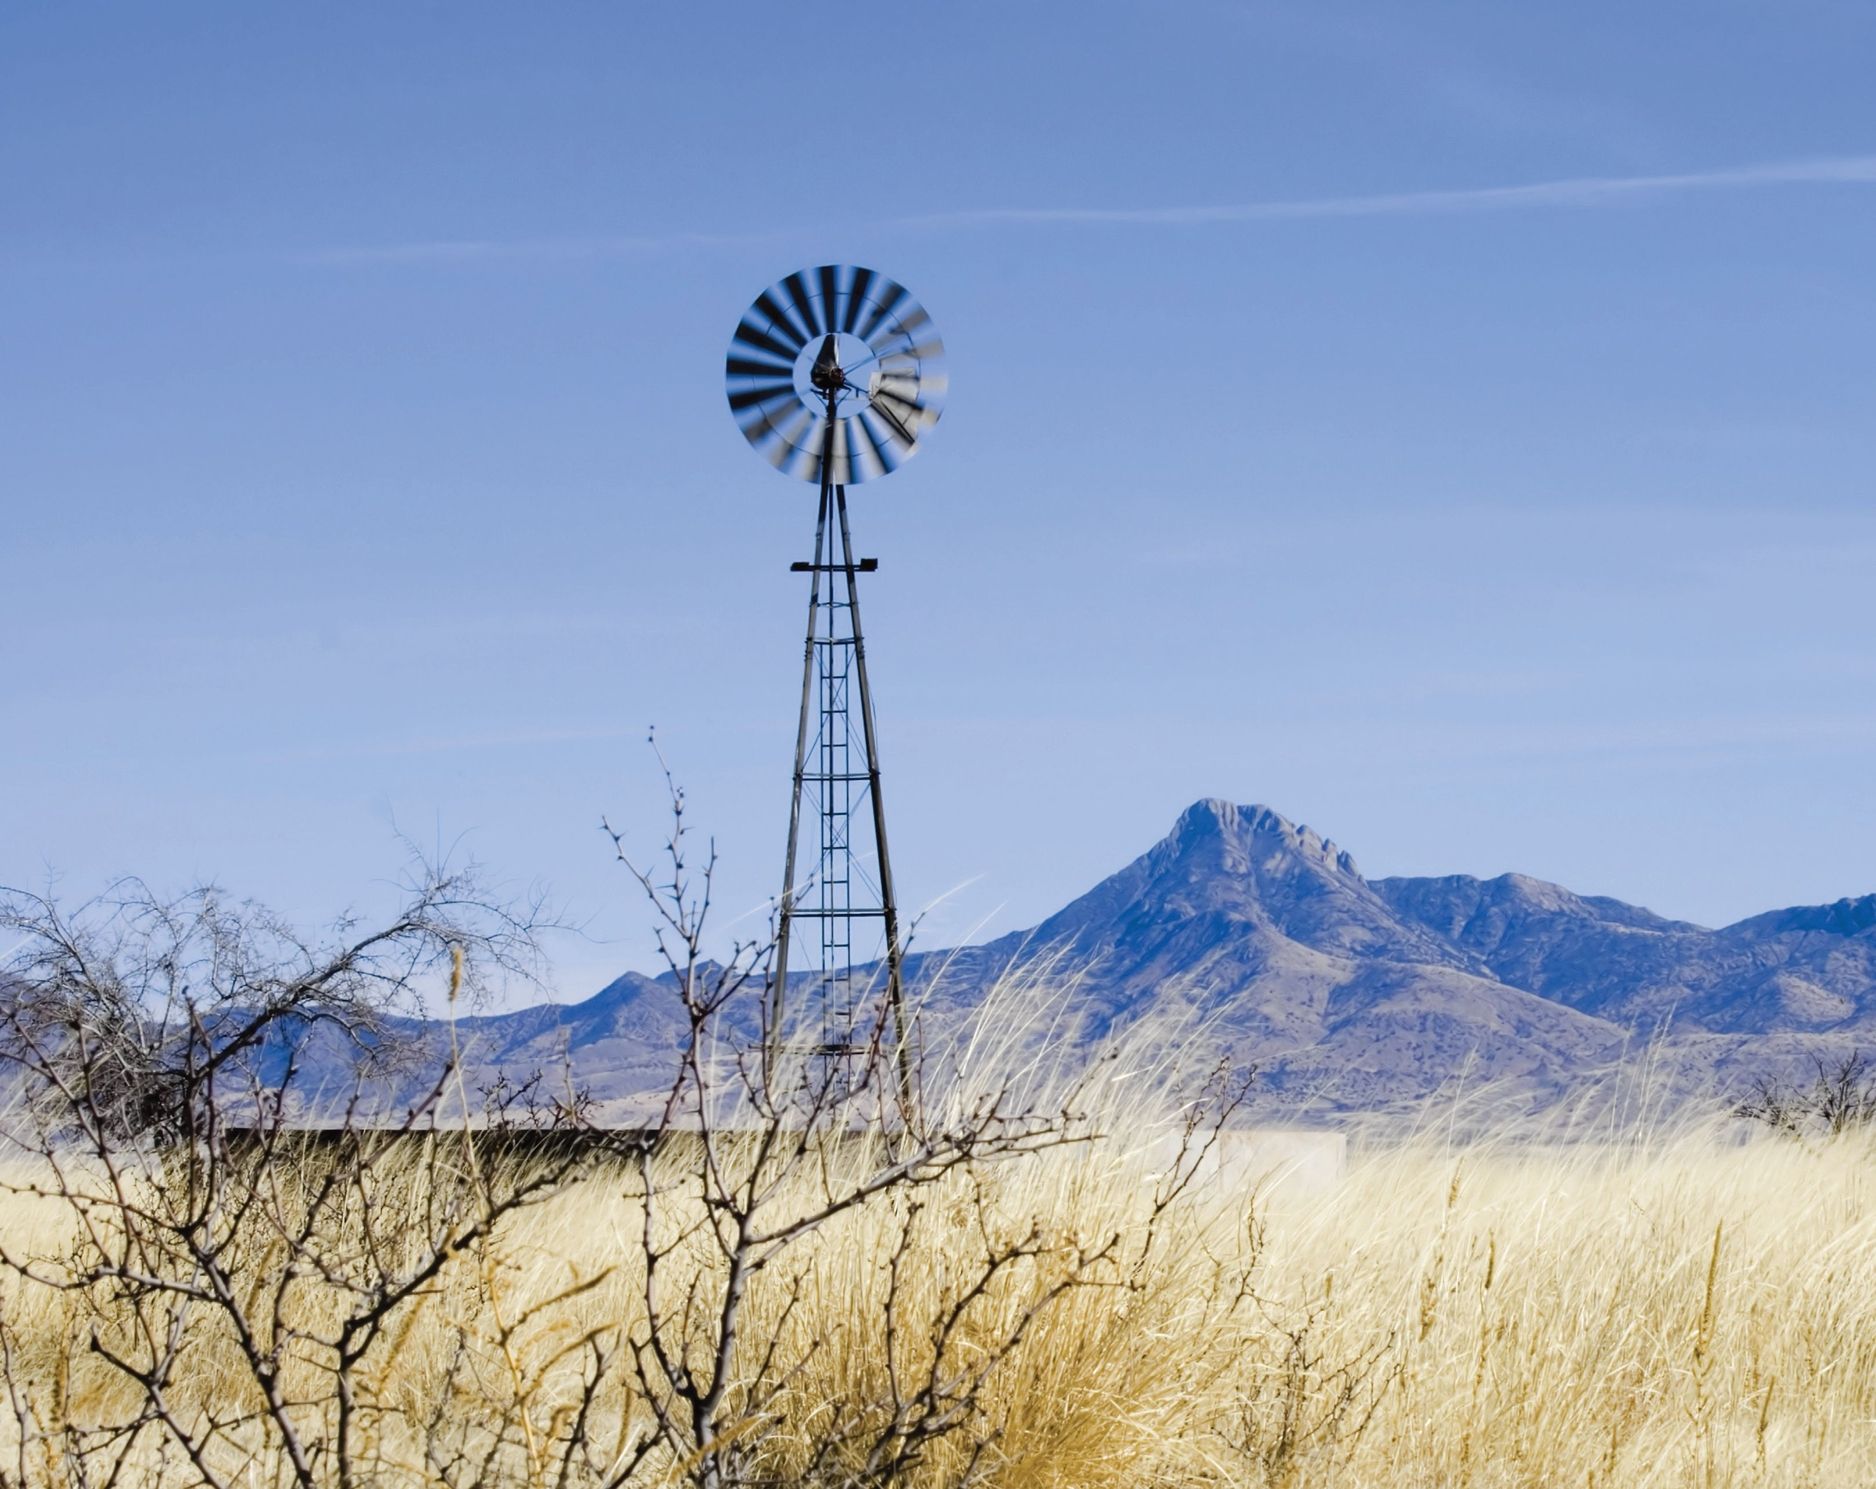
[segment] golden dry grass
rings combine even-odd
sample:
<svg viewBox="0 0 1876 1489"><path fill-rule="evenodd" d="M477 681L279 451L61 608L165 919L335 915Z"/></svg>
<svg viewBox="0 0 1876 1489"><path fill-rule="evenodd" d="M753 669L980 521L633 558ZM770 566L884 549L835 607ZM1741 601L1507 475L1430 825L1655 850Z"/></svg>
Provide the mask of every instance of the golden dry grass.
<svg viewBox="0 0 1876 1489"><path fill-rule="evenodd" d="M914 1215L888 1204L842 1219L754 1287L746 1363L779 1331L806 1361L781 1400L783 1428L764 1463L784 1483L836 1419L859 1415L886 1390L885 1307L894 1252L900 1248L899 1370L916 1369L937 1320L967 1286L975 1247L1038 1227L1047 1247L974 1305L955 1344L958 1359L989 1358L1073 1254L1120 1237L1113 1259L1041 1312L990 1374L967 1430L937 1445L906 1483L956 1482L976 1435L985 1482L1004 1486L1275 1485L1421 1486L1866 1485L1876 1481L1876 1145L1861 1137L1813 1147L1771 1138L1739 1145L1691 1132L1605 1143L1378 1146L1354 1158L1342 1182L1319 1194L1268 1197L1198 1185L1147 1235L1153 1153L1110 1140L953 1177ZM591 1356L573 1344L641 1317L638 1209L622 1180L599 1176L509 1220L486 1253L467 1253L403 1316L359 1374L376 1407L365 1483L393 1485L442 1482L438 1446L492 1451L490 1483L550 1483ZM139 1398L86 1344L93 1327L113 1328L110 1299L51 1292L11 1278L4 1285L9 1385L43 1438L25 1456L29 1483L73 1482L60 1434L130 1420ZM204 1324L172 1395L178 1413L255 1394L227 1338ZM72 1225L55 1203L5 1200L0 1243L54 1262L72 1246ZM583 1431L606 1458L644 1416L644 1404L616 1369L599 1393ZM292 1380L309 1441L331 1432L330 1382L310 1345ZM194 1471L152 1431L139 1440L136 1483L194 1482ZM330 1304L309 1281L295 1323L315 1333ZM0 1420L0 1471L16 1476L18 1426ZM234 1483L276 1482L266 1457L240 1469ZM683 1473L668 1459L647 1467L647 1484ZM779 1320L793 1278L801 1301Z"/></svg>

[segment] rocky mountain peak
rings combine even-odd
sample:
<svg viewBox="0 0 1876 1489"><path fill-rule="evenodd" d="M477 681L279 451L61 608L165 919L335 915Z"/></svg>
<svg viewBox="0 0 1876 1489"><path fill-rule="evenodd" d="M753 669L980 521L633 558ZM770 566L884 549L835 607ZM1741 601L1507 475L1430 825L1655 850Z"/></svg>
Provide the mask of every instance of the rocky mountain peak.
<svg viewBox="0 0 1876 1489"><path fill-rule="evenodd" d="M1219 798L1205 798L1186 808L1161 846L1177 857L1196 856L1214 861L1209 866L1226 872L1247 873L1260 866L1269 867L1273 855L1295 855L1336 874L1361 879L1354 858L1306 825L1294 823L1270 808L1259 804L1238 805Z"/></svg>
<svg viewBox="0 0 1876 1489"><path fill-rule="evenodd" d="M1044 944L1068 944L1109 957L1136 956L1146 961L1168 955L1168 940L1238 957L1262 955L1286 943L1337 956L1370 954L1383 947L1407 962L1455 961L1455 953L1422 928L1403 924L1361 876L1353 858L1313 830L1263 806L1208 798L1188 806L1165 837L1127 868L1105 880L1039 927L1034 935Z"/></svg>

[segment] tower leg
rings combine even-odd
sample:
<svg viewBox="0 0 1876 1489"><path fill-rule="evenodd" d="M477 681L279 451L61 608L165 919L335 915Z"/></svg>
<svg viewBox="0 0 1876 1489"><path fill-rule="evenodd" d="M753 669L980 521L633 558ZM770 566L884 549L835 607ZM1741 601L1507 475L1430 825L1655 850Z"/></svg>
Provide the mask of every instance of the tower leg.
<svg viewBox="0 0 1876 1489"><path fill-rule="evenodd" d="M861 716L881 894L887 964L887 991L902 1120L909 1128L915 1121L913 1074L902 982L902 949L889 855L873 703L867 669L857 592L856 569L843 486L834 486L833 493L841 544L841 564L845 579L853 643L853 654L860 694Z"/></svg>
<svg viewBox="0 0 1876 1489"><path fill-rule="evenodd" d="M815 655L821 608L821 577L826 565L826 545L832 488L824 473L817 520L810 601L804 650L804 666L784 875L766 1019L764 1059L765 1089L772 1097L785 1016L789 949L793 918L797 850L810 732L810 710L814 705Z"/></svg>

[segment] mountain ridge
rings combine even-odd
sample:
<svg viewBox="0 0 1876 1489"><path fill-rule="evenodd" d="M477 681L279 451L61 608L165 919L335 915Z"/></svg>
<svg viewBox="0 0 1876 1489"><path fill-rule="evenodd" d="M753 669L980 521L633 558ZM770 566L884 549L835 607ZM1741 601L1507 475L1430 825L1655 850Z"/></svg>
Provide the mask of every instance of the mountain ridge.
<svg viewBox="0 0 1876 1489"><path fill-rule="evenodd" d="M976 945L907 957L908 987L933 1021L967 1013L1001 977L1046 958L1071 974L1081 1040L1148 1016L1175 994L1196 1008L1210 1057L1227 1052L1259 1065L1260 1102L1270 1109L1381 1110L1421 1101L1465 1074L1539 1107L1571 1096L1647 1042L1663 1079L1687 1094L1800 1067L1813 1055L1876 1039L1876 894L1772 911L1714 930L1521 874L1363 877L1351 852L1269 807L1204 797L1181 813L1166 836L1033 928ZM489 1072L563 1065L605 1100L630 1105L656 1086L682 1026L663 980L628 972L588 999L461 1021L475 1061Z"/></svg>

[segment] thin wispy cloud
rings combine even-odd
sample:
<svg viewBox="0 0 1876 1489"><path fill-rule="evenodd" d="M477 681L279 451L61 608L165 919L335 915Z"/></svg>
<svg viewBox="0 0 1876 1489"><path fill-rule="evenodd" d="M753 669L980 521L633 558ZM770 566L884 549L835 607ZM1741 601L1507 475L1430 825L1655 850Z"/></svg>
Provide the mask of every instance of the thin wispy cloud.
<svg viewBox="0 0 1876 1489"><path fill-rule="evenodd" d="M958 209L851 224L852 230L936 231L1005 225L1197 227L1251 223L1594 208L1694 194L1761 191L1783 187L1876 185L1876 154L1806 159L1683 173L1573 177L1513 185L1239 202L1149 206L1014 206ZM702 248L741 248L796 236L790 229L737 233L684 232L549 238L440 240L331 249L303 256L306 262L328 266L495 262L505 261L572 262L651 255Z"/></svg>
<svg viewBox="0 0 1876 1489"><path fill-rule="evenodd" d="M1013 224L1114 224L1150 226L1198 226L1249 222L1396 216L1424 216L1523 209L1585 208L1699 192L1743 191L1810 185L1876 184L1876 154L1775 163L1688 173L1567 178L1519 185L1215 204L1145 207L1024 207L971 209L900 218L884 225L905 228Z"/></svg>

